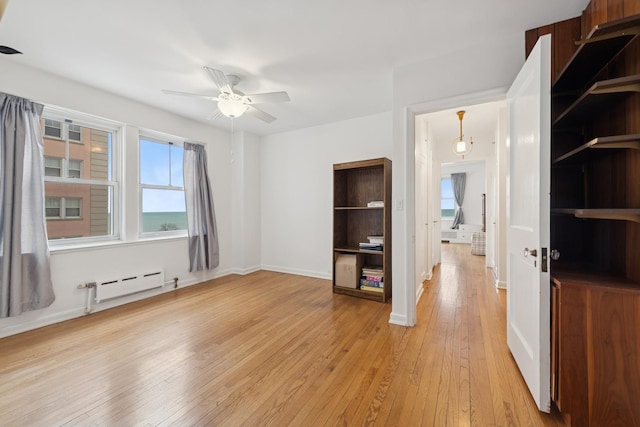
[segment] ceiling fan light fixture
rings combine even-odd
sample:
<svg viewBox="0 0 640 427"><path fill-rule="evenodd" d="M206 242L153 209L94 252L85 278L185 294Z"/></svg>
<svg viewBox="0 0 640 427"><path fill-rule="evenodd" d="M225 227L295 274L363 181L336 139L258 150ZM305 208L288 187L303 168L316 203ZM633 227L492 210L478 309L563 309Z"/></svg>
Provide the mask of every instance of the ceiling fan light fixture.
<svg viewBox="0 0 640 427"><path fill-rule="evenodd" d="M225 93L221 93L219 97L218 103L218 107L221 113L227 117L232 118L237 118L243 115L246 110L247 110L248 106L243 103L242 96L234 93L230 94Z"/></svg>
<svg viewBox="0 0 640 427"><path fill-rule="evenodd" d="M465 141L462 130L462 122L465 112L464 110L456 112L458 116L460 123L460 132L459 136L454 139L452 143L452 150L456 155L463 156L471 152L473 145L473 141L470 137L469 141Z"/></svg>

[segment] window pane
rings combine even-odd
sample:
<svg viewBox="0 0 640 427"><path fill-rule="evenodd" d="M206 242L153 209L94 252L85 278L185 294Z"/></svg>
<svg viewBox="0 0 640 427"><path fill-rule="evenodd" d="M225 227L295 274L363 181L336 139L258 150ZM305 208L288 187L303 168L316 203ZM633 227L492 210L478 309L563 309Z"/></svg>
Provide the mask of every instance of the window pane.
<svg viewBox="0 0 640 427"><path fill-rule="evenodd" d="M108 131L84 127L85 140L83 144L70 143L56 139L52 139L46 135L43 137L44 151L45 157L55 158L59 163L61 159L67 158L67 150L69 161L65 162L67 171L53 171L45 159L45 176L68 177L106 181L111 179L112 133ZM52 120L46 119L44 123L48 123ZM56 167L60 169L61 163Z"/></svg>
<svg viewBox="0 0 640 427"><path fill-rule="evenodd" d="M45 182L45 195L47 199L52 198L65 198L65 218L47 221L47 231L49 239L103 236L113 236L113 217L112 213L113 199L113 191L111 187L106 185L92 185L72 183L59 183Z"/></svg>
<svg viewBox="0 0 640 427"><path fill-rule="evenodd" d="M176 190L167 190L142 188L142 232L154 232L176 230L186 230L187 226L184 191Z"/></svg>
<svg viewBox="0 0 640 427"><path fill-rule="evenodd" d="M441 198L454 198L452 186L450 178L446 178L441 180Z"/></svg>
<svg viewBox="0 0 640 427"><path fill-rule="evenodd" d="M47 217L60 217L60 200L61 199L57 198L46 197L45 200L45 212Z"/></svg>
<svg viewBox="0 0 640 427"><path fill-rule="evenodd" d="M140 184L161 185L167 186L170 185L170 174L169 165L170 145L141 139L140 142Z"/></svg>
<svg viewBox="0 0 640 427"><path fill-rule="evenodd" d="M81 142L81 127L77 125L70 124L69 126L68 124L68 136L69 140L76 142Z"/></svg>
<svg viewBox="0 0 640 427"><path fill-rule="evenodd" d="M170 146L171 164L171 185L174 186L183 187L183 148L173 145Z"/></svg>
<svg viewBox="0 0 640 427"><path fill-rule="evenodd" d="M73 178L81 178L82 162L83 161L78 160L70 159L68 163L68 177Z"/></svg>
<svg viewBox="0 0 640 427"><path fill-rule="evenodd" d="M48 119L46 119L44 125L44 135L59 139L62 137L61 126L61 122Z"/></svg>
<svg viewBox="0 0 640 427"><path fill-rule="evenodd" d="M81 199L73 199L65 199L65 218L74 217L79 218L81 215Z"/></svg>
<svg viewBox="0 0 640 427"><path fill-rule="evenodd" d="M61 177L61 159L59 158L45 157L44 161L45 169L45 176Z"/></svg>

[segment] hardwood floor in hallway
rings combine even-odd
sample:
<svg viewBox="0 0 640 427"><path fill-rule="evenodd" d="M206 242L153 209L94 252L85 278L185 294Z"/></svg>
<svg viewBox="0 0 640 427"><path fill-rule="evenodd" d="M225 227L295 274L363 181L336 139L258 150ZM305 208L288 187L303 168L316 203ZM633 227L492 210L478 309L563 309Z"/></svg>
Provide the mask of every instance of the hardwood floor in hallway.
<svg viewBox="0 0 640 427"><path fill-rule="evenodd" d="M0 426L135 426L246 425L250 426L371 425L408 426L523 426L562 425L559 415L539 414L506 347L504 295L494 289L491 272L484 267L484 257L470 256L469 245L443 245L442 262L426 287L418 306L418 326L409 328L388 324L391 305L331 293L331 281L265 271L242 276L234 275L0 340Z"/></svg>

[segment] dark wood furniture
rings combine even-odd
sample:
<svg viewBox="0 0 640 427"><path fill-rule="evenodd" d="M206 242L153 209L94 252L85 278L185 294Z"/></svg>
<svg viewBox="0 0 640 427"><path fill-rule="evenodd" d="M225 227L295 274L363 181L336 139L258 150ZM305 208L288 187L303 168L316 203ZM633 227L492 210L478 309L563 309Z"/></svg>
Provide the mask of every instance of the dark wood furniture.
<svg viewBox="0 0 640 427"><path fill-rule="evenodd" d="M392 162L386 158L368 160L336 164L333 167L334 200L333 213L333 292L385 302L392 298L391 255L391 174ZM335 281L335 262L339 254L361 254L364 258L364 266L376 266L382 269L384 277L384 292L380 293L336 286ZM368 236L384 236L383 251L361 250L358 244L368 242ZM369 202L382 201L384 206L368 207Z"/></svg>
<svg viewBox="0 0 640 427"><path fill-rule="evenodd" d="M592 0L580 17L528 31L526 37L526 48L530 51L532 40L546 33L552 33L552 89L551 248L559 251L559 259L551 263L552 287L552 398L569 426L640 425L640 36L640 8L637 2L621 0Z"/></svg>

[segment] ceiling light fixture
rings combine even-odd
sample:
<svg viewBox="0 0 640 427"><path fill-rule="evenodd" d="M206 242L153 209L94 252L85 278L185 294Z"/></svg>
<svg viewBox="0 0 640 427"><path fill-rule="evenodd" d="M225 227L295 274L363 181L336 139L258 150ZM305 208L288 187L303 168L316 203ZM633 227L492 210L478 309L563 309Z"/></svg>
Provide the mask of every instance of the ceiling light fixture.
<svg viewBox="0 0 640 427"><path fill-rule="evenodd" d="M453 140L452 145L452 150L455 154L463 157L463 159L466 154L470 153L473 147L473 142L471 137L467 142L463 136L462 123L465 112L464 110L456 112L458 116L460 123L460 135Z"/></svg>
<svg viewBox="0 0 640 427"><path fill-rule="evenodd" d="M221 113L227 117L232 118L237 118L243 115L248 107L243 101L243 97L241 95L234 93L228 93L222 92L218 97L218 107Z"/></svg>

